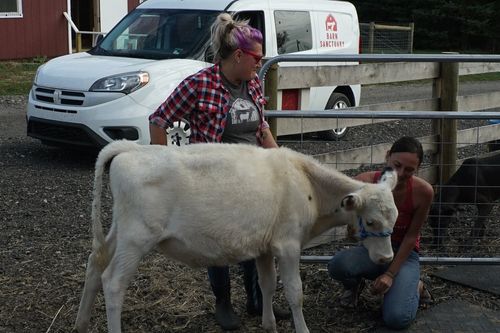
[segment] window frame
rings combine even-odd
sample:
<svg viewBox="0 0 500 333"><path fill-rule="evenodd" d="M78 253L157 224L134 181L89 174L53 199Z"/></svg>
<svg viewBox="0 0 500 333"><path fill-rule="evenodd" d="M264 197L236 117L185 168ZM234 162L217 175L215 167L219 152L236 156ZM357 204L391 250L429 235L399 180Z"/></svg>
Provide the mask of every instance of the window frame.
<svg viewBox="0 0 500 333"><path fill-rule="evenodd" d="M17 11L15 12L0 12L0 19L5 18L22 18L23 16L23 10L22 12L23 6L23 0L14 0L16 1Z"/></svg>

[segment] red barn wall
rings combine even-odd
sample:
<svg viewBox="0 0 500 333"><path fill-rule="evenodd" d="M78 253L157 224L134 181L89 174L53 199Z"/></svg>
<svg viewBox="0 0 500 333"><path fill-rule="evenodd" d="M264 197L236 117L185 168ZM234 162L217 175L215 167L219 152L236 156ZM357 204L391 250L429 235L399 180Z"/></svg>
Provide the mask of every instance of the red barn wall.
<svg viewBox="0 0 500 333"><path fill-rule="evenodd" d="M22 0L22 6L23 17L19 18L0 18L0 60L28 58L39 56L45 56L50 58L68 53L68 38L67 23L62 13L67 10L67 0Z"/></svg>
<svg viewBox="0 0 500 333"><path fill-rule="evenodd" d="M69 53L68 48L68 35L67 22L63 14L67 10L67 0L23 0L22 3L23 18L0 18L0 60L5 60L29 58L40 56L51 58ZM139 0L127 0L129 12L139 4Z"/></svg>
<svg viewBox="0 0 500 333"><path fill-rule="evenodd" d="M129 12L139 5L139 0L127 0L128 2L128 10Z"/></svg>

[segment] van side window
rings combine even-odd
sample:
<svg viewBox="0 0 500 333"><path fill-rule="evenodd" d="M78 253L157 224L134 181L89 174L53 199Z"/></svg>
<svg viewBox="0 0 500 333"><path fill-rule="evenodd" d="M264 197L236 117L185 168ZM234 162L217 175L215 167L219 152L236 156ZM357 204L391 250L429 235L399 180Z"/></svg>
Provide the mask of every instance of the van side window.
<svg viewBox="0 0 500 333"><path fill-rule="evenodd" d="M265 33L264 16L264 12L260 11L243 11L241 12L237 12L234 16L236 19L241 20L249 20L249 25L261 31L261 32L263 36L263 45L262 43L263 51L264 56L266 54L265 45L266 47Z"/></svg>
<svg viewBox="0 0 500 333"><path fill-rule="evenodd" d="M274 14L278 54L282 54L310 50L312 47L312 35L310 13L305 11L275 11Z"/></svg>

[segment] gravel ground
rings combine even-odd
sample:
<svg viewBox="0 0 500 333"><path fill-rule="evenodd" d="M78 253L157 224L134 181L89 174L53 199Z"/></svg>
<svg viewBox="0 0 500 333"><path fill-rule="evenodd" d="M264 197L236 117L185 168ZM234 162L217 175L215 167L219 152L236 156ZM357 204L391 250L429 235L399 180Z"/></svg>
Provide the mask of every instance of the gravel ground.
<svg viewBox="0 0 500 333"><path fill-rule="evenodd" d="M25 136L24 110L26 99L22 97L0 97L0 214L2 235L0 242L0 332L67 332L72 330L84 281L85 266L91 245L90 230L90 205L95 154L63 150L45 146ZM123 331L144 332L220 332L213 319L214 299L209 289L205 269L190 269L172 262L154 252L144 260L127 294L123 314ZM304 315L312 332L365 332L381 326L379 307L380 299L363 293L360 308L353 310L342 309L337 302L341 287L328 278L325 265L304 263L301 268L304 282ZM352 129L343 141L327 143L309 137L307 142L289 145L309 153L316 153L351 146L390 141L402 134L423 135L428 129L426 122L399 122L362 129ZM452 299L461 299L495 310L500 310L500 297L454 284L429 276L436 267L426 265L424 272L432 288L436 303ZM246 316L244 309L244 295L240 274L233 274L233 302L244 323L241 332L261 332L260 318ZM91 332L107 331L102 293L97 298L91 322ZM109 223L110 195L106 191L104 199L103 219ZM292 331L290 321L278 322L279 333ZM283 294L280 287L277 294L277 303L284 305ZM491 230L490 239L498 239L499 235ZM327 255L331 248L322 248Z"/></svg>

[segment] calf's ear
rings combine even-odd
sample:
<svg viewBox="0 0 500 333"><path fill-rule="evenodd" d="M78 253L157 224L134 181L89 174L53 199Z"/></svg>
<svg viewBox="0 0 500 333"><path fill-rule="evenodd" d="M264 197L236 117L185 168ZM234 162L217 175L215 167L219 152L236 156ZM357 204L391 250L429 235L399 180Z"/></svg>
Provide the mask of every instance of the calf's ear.
<svg viewBox="0 0 500 333"><path fill-rule="evenodd" d="M362 207L362 197L355 193L351 193L343 198L341 203L341 207L342 207L348 211L355 210L356 210Z"/></svg>
<svg viewBox="0 0 500 333"><path fill-rule="evenodd" d="M397 183L397 175L396 171L389 167L386 167L382 172L380 179L378 183L386 186L392 190L396 187Z"/></svg>

